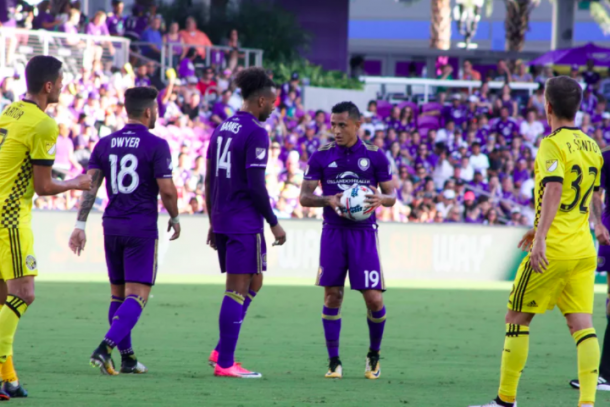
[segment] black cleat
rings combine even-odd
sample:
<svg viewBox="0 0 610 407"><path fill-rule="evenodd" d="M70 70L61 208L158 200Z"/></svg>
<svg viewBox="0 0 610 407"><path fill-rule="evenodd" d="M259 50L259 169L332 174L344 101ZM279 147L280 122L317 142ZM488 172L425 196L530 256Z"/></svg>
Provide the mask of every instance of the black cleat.
<svg viewBox="0 0 610 407"><path fill-rule="evenodd" d="M610 382L609 382L605 379L599 375L598 379L597 390L600 391L610 391ZM569 385L575 389L580 389L580 384L578 379L570 381Z"/></svg>
<svg viewBox="0 0 610 407"><path fill-rule="evenodd" d="M143 374L149 372L146 366L139 362L134 354L130 355L123 355L122 360L120 372L122 374Z"/></svg>
<svg viewBox="0 0 610 407"><path fill-rule="evenodd" d="M369 351L366 358L365 375L366 379L375 380L380 377L381 371L379 360L380 359L379 352L370 350Z"/></svg>
<svg viewBox="0 0 610 407"><path fill-rule="evenodd" d="M105 375L118 375L119 373L115 370L114 363L111 356L110 349L104 345L100 345L93 353L90 358L90 364L92 367L96 367L100 369L101 373Z"/></svg>
<svg viewBox="0 0 610 407"><path fill-rule="evenodd" d="M19 383L15 385L9 382L4 381L2 385L2 391L10 396L10 398L23 398L28 397L28 393L26 389L23 388Z"/></svg>

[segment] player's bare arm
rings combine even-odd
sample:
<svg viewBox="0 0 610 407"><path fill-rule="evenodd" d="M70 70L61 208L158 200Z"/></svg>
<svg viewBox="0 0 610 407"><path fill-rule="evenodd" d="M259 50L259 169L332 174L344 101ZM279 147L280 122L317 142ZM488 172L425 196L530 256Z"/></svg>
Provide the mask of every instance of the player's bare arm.
<svg viewBox="0 0 610 407"><path fill-rule="evenodd" d="M215 239L215 237L212 226L212 200L211 193L212 189L211 168L211 160L207 159L206 162L206 176L204 182L204 192L206 204L209 220L210 225L208 233L207 244L215 250L217 249Z"/></svg>
<svg viewBox="0 0 610 407"><path fill-rule="evenodd" d="M596 237L601 245L610 245L610 235L607 229L603 224L602 219L602 205L603 199L602 194L602 190L594 191L592 198L590 207L592 216L594 221L594 229Z"/></svg>
<svg viewBox="0 0 610 407"><path fill-rule="evenodd" d="M90 191L85 191L80 200L77 218L77 224L69 240L69 246L72 251L79 256L84 249L86 244L85 224L88 218L88 216L95 202L96 196L104 178L104 175L102 171L98 169L91 169L86 173L92 178L92 187Z"/></svg>
<svg viewBox="0 0 610 407"><path fill-rule="evenodd" d="M538 273L543 273L546 269L549 263L546 257L546 238L551 225L557 213L560 204L562 192L562 182L548 182L545 187L541 208L541 214L535 236L530 259L532 268Z"/></svg>
<svg viewBox="0 0 610 407"><path fill-rule="evenodd" d="M156 180L159 187L160 194L163 205L170 215L170 219L168 223L168 233L172 228L175 232L170 239L170 241L178 239L180 235L181 231L179 220L178 199L178 194L172 179L170 178L161 178Z"/></svg>
<svg viewBox="0 0 610 407"><path fill-rule="evenodd" d="M37 195L42 196L56 195L71 190L78 190L89 191L92 187L92 177L88 174L82 174L73 179L62 181L52 178L52 166L34 165L33 166L34 189Z"/></svg>
<svg viewBox="0 0 610 407"><path fill-rule="evenodd" d="M323 196L318 196L314 194L314 192L318 186L319 181L315 180L305 180L302 184L300 196L300 204L304 207L321 207L330 206L339 216L343 216L340 208L344 207L343 206L340 201L342 194L341 192L335 195Z"/></svg>
<svg viewBox="0 0 610 407"><path fill-rule="evenodd" d="M372 208L376 209L381 206L387 207L391 207L395 204L396 200L396 196L393 179L379 184L381 190L381 194L374 186L370 186L374 193L370 195L366 195L367 201L366 199L367 208Z"/></svg>

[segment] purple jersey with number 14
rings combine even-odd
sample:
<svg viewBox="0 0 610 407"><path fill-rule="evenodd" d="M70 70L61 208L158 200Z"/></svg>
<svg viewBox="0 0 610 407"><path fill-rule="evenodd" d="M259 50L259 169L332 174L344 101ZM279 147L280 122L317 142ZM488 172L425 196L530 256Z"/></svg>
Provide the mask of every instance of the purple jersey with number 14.
<svg viewBox="0 0 610 407"><path fill-rule="evenodd" d="M100 169L104 174L109 201L103 216L105 248L109 277L112 284L121 284L131 282L154 285L157 267L156 261L158 232L157 225L159 188L156 179L171 178L173 168L168 143L149 132L145 126L140 124L128 124L121 130L101 139L92 153L88 169Z"/></svg>
<svg viewBox="0 0 610 407"><path fill-rule="evenodd" d="M254 274L266 270L266 250L263 232L264 221L262 215L256 208L250 194L248 180L248 169L255 168L265 169L268 161L269 135L259 121L249 112L239 111L216 128L209 145L207 157L210 163L208 177L210 177L212 208L212 226L215 234L221 271L233 274Z"/></svg>
<svg viewBox="0 0 610 407"><path fill-rule="evenodd" d="M608 147L602 150L602 154L604 161L601 172L601 180L600 187L605 190L605 196L604 209L602 213L602 220L605 227L610 229L610 149ZM598 254L598 264L597 271L610 272L610 246L605 246L599 245Z"/></svg>

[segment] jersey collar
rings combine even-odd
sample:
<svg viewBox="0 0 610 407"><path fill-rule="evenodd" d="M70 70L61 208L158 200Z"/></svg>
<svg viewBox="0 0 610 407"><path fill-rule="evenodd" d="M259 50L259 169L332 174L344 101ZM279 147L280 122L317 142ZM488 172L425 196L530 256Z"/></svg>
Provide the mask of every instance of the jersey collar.
<svg viewBox="0 0 610 407"><path fill-rule="evenodd" d="M23 102L35 105L35 106L41 110L43 110L39 108L41 107L37 105L37 103L31 100L27 99L23 98L25 99L22 99L22 103Z"/></svg>
<svg viewBox="0 0 610 407"><path fill-rule="evenodd" d="M359 137L357 137L357 139L356 144L348 148L339 146L339 151L340 151L344 154L352 154L359 150L363 145L363 143Z"/></svg>

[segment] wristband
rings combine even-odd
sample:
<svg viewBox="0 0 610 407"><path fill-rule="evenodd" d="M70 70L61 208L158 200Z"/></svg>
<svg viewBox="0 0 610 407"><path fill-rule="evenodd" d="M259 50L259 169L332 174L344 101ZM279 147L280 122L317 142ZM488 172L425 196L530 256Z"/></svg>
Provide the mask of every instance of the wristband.
<svg viewBox="0 0 610 407"><path fill-rule="evenodd" d="M176 218L171 218L170 221L172 224L180 224L180 221L179 216L174 217Z"/></svg>
<svg viewBox="0 0 610 407"><path fill-rule="evenodd" d="M84 231L86 227L86 221L77 221L75 225L75 229L79 229Z"/></svg>

